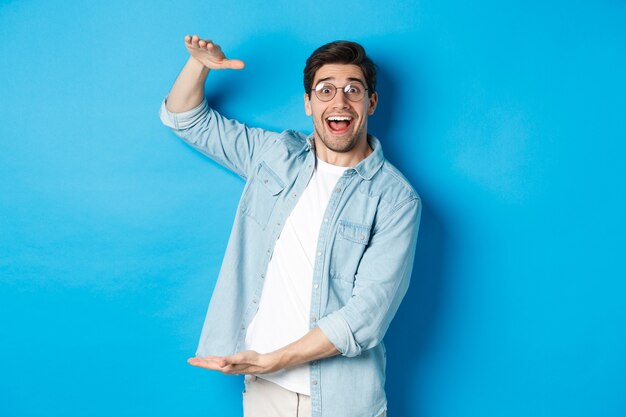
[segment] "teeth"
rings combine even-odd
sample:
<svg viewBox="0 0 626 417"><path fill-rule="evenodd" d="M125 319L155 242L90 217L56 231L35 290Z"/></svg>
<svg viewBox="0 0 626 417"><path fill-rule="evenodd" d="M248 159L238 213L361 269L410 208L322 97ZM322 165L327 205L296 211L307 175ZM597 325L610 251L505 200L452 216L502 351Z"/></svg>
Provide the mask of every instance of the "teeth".
<svg viewBox="0 0 626 417"><path fill-rule="evenodd" d="M327 118L327 120L332 121L348 121L352 120L352 117L346 116L331 116Z"/></svg>

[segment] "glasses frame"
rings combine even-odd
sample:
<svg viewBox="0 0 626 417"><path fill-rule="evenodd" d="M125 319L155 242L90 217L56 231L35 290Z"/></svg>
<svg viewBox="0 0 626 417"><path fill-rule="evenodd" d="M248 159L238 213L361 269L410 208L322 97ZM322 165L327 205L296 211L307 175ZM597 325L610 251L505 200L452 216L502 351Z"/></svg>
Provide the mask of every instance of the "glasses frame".
<svg viewBox="0 0 626 417"><path fill-rule="evenodd" d="M370 90L360 81L353 81L349 83L342 87L338 87L331 83L327 81L320 81L313 89L317 98L323 102L328 102L334 99L337 93L337 91L341 90L347 99L352 102L359 102L366 96L366 92ZM363 96L355 100L351 98L348 94L348 90L353 84L357 84L363 86ZM334 92L330 98L326 99L321 98L318 94L318 90L322 84L330 85L334 88Z"/></svg>

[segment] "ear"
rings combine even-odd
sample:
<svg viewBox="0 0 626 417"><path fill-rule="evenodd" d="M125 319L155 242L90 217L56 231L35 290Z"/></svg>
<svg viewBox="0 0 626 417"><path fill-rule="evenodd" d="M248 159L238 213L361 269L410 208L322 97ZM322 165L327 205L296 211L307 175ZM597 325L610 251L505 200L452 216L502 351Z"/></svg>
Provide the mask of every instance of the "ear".
<svg viewBox="0 0 626 417"><path fill-rule="evenodd" d="M309 116L313 115L312 114L312 113L309 94L305 93L304 96L304 103L305 113Z"/></svg>
<svg viewBox="0 0 626 417"><path fill-rule="evenodd" d="M378 101L378 97L377 92L374 92L369 98L368 112L368 116L369 116L373 115L377 106Z"/></svg>

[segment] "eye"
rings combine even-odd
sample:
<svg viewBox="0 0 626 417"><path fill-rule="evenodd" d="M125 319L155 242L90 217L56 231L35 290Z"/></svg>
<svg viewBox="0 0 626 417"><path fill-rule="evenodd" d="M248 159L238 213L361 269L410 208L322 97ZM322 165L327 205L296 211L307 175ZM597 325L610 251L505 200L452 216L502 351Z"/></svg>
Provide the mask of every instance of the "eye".
<svg viewBox="0 0 626 417"><path fill-rule="evenodd" d="M327 83L321 83L317 85L315 89L317 94L324 96L329 96L333 95L334 91L334 87L331 85Z"/></svg>
<svg viewBox="0 0 626 417"><path fill-rule="evenodd" d="M346 86L346 90L348 94L358 95L362 90L360 86L359 85L349 84L350 85Z"/></svg>

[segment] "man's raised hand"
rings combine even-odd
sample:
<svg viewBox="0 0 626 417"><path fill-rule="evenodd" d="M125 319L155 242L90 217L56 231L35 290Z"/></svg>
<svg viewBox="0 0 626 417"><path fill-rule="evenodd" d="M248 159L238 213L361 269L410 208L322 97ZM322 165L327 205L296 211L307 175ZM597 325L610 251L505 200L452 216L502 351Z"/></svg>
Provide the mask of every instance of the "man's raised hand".
<svg viewBox="0 0 626 417"><path fill-rule="evenodd" d="M242 69L245 65L243 61L234 59L232 60L227 58L222 51L220 46L209 40L200 39L197 35L189 36L188 34L185 38L185 45L192 57L201 63L206 67L210 69Z"/></svg>

